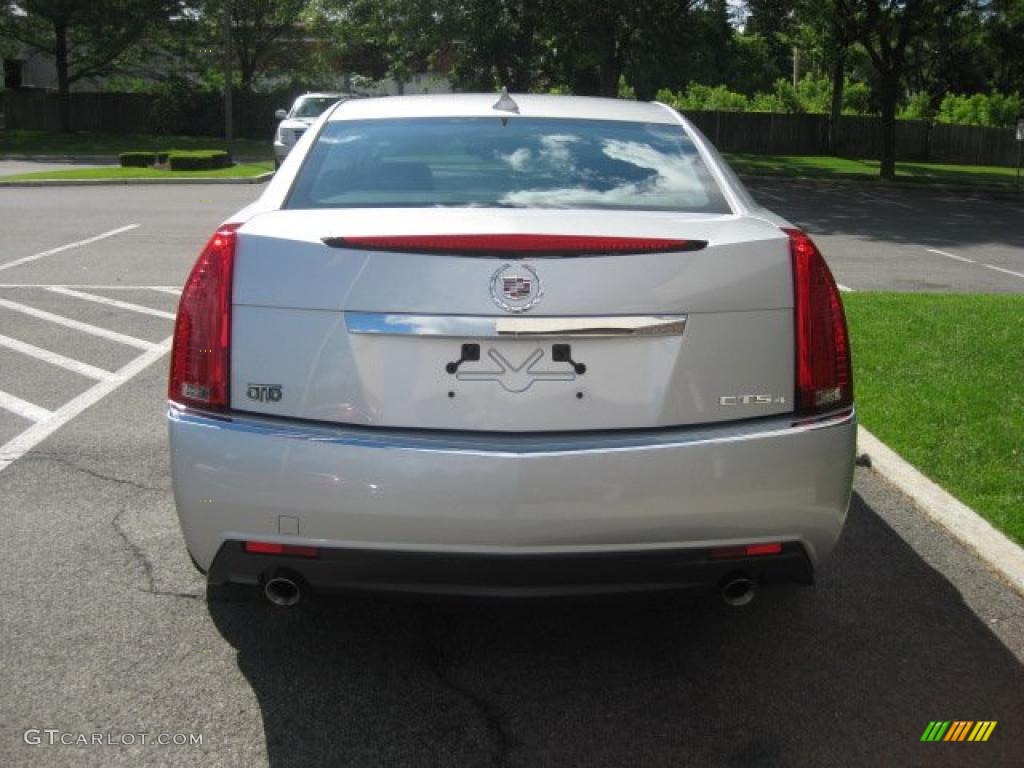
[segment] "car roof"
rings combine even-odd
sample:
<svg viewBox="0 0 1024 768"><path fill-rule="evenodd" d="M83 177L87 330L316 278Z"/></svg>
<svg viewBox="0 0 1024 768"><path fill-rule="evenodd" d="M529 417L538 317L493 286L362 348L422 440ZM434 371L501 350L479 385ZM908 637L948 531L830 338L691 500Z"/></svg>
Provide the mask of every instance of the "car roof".
<svg viewBox="0 0 1024 768"><path fill-rule="evenodd" d="M308 98L340 98L349 94L337 92L309 92L300 95L296 99L296 101Z"/></svg>
<svg viewBox="0 0 1024 768"><path fill-rule="evenodd" d="M507 116L514 113L493 109L500 95L495 93L480 94L441 94L398 96L346 100L330 114L329 121L345 120L432 117L494 117ZM657 103L619 99L541 94L509 94L519 109L518 115L532 117L622 121L669 124L678 124L678 118L672 111Z"/></svg>

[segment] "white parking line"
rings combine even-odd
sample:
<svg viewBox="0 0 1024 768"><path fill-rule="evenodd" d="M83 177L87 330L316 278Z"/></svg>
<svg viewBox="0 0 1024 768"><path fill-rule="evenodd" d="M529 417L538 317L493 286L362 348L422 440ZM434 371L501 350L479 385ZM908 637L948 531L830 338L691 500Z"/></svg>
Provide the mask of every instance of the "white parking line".
<svg viewBox="0 0 1024 768"><path fill-rule="evenodd" d="M975 264L984 268L1017 277L1024 278L1024 273L1011 270L1001 267L977 261L938 249L926 248L928 252L937 254L962 262L970 264Z"/></svg>
<svg viewBox="0 0 1024 768"><path fill-rule="evenodd" d="M849 287L842 284L837 284L838 289L842 292L852 293L856 291Z"/></svg>
<svg viewBox="0 0 1024 768"><path fill-rule="evenodd" d="M938 249L927 248L927 251L953 259L965 263L976 263L974 260L960 256Z"/></svg>
<svg viewBox="0 0 1024 768"><path fill-rule="evenodd" d="M52 286L45 289L51 292L89 301L166 319L175 319L175 314L140 305L80 291L60 286Z"/></svg>
<svg viewBox="0 0 1024 768"><path fill-rule="evenodd" d="M134 229L140 226L139 224L132 224L111 230L89 238L70 243L28 256L20 258L4 264L0 264L0 271L15 267L42 258L71 249L90 244Z"/></svg>
<svg viewBox="0 0 1024 768"><path fill-rule="evenodd" d="M164 340L130 362L103 381L99 382L17 436L0 447L0 472L1 472L62 426L129 380L140 373L157 360L164 356L171 346L172 336Z"/></svg>
<svg viewBox="0 0 1024 768"><path fill-rule="evenodd" d="M70 328L92 335L144 350L151 350L158 346L151 342L122 334L103 328L91 325L15 302L0 298L0 307L8 309Z"/></svg>
<svg viewBox="0 0 1024 768"><path fill-rule="evenodd" d="M48 283L44 284L32 283L0 283L0 289L18 289L27 288L44 289L55 287L89 290L115 290L139 291L146 290L157 291L177 295L181 292L180 288L172 286L138 285L112 284L56 284Z"/></svg>
<svg viewBox="0 0 1024 768"><path fill-rule="evenodd" d="M1024 273L1017 272L996 266L987 264L983 264L988 269L1019 277L1024 278Z"/></svg>
<svg viewBox="0 0 1024 768"><path fill-rule="evenodd" d="M5 347L12 350L93 379L103 380L112 375L110 372L96 367L35 346L25 342L2 335L0 335L0 346Z"/></svg>
<svg viewBox="0 0 1024 768"><path fill-rule="evenodd" d="M40 422L51 416L53 413L46 409L19 398L3 391L0 391L0 409L6 410L31 421Z"/></svg>

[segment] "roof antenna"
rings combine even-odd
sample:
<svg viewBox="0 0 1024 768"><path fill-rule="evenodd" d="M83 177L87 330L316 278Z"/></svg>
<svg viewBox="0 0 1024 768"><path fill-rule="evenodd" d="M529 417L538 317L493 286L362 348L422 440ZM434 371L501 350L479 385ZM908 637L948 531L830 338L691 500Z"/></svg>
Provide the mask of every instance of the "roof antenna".
<svg viewBox="0 0 1024 768"><path fill-rule="evenodd" d="M507 87L502 86L499 99L492 107L492 109L519 114L519 106L509 95Z"/></svg>

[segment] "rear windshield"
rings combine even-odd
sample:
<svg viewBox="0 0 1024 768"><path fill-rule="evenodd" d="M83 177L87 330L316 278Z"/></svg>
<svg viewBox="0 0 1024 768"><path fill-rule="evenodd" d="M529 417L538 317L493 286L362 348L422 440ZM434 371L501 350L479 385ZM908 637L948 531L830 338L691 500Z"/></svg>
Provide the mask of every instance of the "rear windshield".
<svg viewBox="0 0 1024 768"><path fill-rule="evenodd" d="M633 122L509 117L339 121L327 122L300 171L286 205L287 209L382 207L506 207L646 210L727 213L729 208L693 144L680 126Z"/></svg>

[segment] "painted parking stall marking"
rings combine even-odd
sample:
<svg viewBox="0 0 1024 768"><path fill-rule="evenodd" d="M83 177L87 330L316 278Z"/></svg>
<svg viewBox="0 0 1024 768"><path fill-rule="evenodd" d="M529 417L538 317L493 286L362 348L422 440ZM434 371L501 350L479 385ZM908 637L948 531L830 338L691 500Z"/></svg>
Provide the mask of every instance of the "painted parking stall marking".
<svg viewBox="0 0 1024 768"><path fill-rule="evenodd" d="M37 422L42 421L53 414L51 412L41 407L28 402L6 392L0 391L0 409L6 410L31 421Z"/></svg>
<svg viewBox="0 0 1024 768"><path fill-rule="evenodd" d="M153 308L80 291L63 286L48 286L46 290L86 301L90 301L144 314L174 320L175 314Z"/></svg>
<svg viewBox="0 0 1024 768"><path fill-rule="evenodd" d="M1018 272L993 265L985 264L982 266L984 266L988 269L999 272L1022 278L1024 278L1024 273Z"/></svg>
<svg viewBox="0 0 1024 768"><path fill-rule="evenodd" d="M7 336L0 335L0 346L43 361L48 363L96 380L102 380L112 375L109 371L88 364Z"/></svg>
<svg viewBox="0 0 1024 768"><path fill-rule="evenodd" d="M63 315L38 309L22 302L0 296L0 307L60 328L105 339L141 351L138 355L116 370L109 371L85 361L73 358L19 338L16 329L5 328L6 333L0 335L0 348L54 366L56 374L63 372L67 375L82 377L93 382L86 389L52 410L0 389L0 416L7 412L32 424L0 446L0 473L65 424L133 378L166 354L171 347L171 335L156 342L104 328ZM144 285L91 286L35 284L30 285L2 284L0 289L8 294L29 291L42 291L66 298L69 310L73 310L72 304L82 301L100 304L116 311L118 319L128 320L141 314L170 322L174 319L174 313L138 303L123 301L92 292L117 290L165 296L161 301L166 305L166 296L176 296L181 292L178 287Z"/></svg>
<svg viewBox="0 0 1024 768"><path fill-rule="evenodd" d="M0 271L6 270L15 267L49 256L86 245L139 228L140 224L129 224L85 239L72 242L31 255L20 258L0 265Z"/></svg>
<svg viewBox="0 0 1024 768"><path fill-rule="evenodd" d="M939 249L931 248L925 248L926 251L939 255L964 263L976 265L994 271L1021 278L1024 278L1024 273L978 261Z"/></svg>
<svg viewBox="0 0 1024 768"><path fill-rule="evenodd" d="M92 335L141 349L147 350L153 347L154 343L104 328L75 320L71 318L37 309L34 307L0 298L0 307L4 308Z"/></svg>

